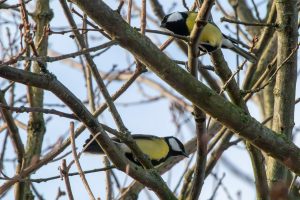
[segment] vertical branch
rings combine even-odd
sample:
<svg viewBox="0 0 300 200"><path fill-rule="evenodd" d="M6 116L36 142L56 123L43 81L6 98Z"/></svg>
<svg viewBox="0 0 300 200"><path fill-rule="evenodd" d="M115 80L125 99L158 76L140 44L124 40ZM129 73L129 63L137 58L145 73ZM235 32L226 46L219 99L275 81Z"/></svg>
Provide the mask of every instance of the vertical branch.
<svg viewBox="0 0 300 200"><path fill-rule="evenodd" d="M20 9L21 18L22 20L23 30L19 30L21 31L21 48L23 48L23 42L22 38L26 42L25 45L26 52L25 53L26 56L30 56L31 54L30 47L27 41L30 33L29 29L28 18L27 10L26 9L24 0L19 0L20 6L21 4ZM18 198L23 198L24 196L24 191L25 183L17 183L16 185L15 192L15 196L18 200ZM25 70L29 70L30 67L32 63L30 62L32 61L26 61L24 65ZM20 172L22 168L26 166L23 165L26 165L26 158L24 158L22 165L23 166L18 166L17 173L17 175L19 170ZM30 191L30 187L28 184L27 188L29 189L29 195L31 194ZM24 157L25 155L25 148L24 150Z"/></svg>
<svg viewBox="0 0 300 200"><path fill-rule="evenodd" d="M95 96L93 88L92 75L91 71L89 66L84 66L85 74L86 85L87 93L88 100L91 112L95 112L96 108L95 101ZM112 199L112 184L110 176L110 172L108 169L106 172L105 170L106 179L106 183L107 199ZM88 38L88 34L87 30L85 33L85 29L87 29L87 16L85 13L83 16L83 37L86 49L87 48L89 47ZM103 157L103 162L105 166L105 167L109 166L109 160L107 157ZM83 47L77 42L78 49L80 49ZM90 192L88 193L93 195L91 191L89 190L86 191ZM82 63L84 63L83 59L81 59L82 61ZM86 188L89 188L88 184ZM72 122L72 126L74 125Z"/></svg>
<svg viewBox="0 0 300 200"><path fill-rule="evenodd" d="M276 61L277 47L277 34L274 34L273 38L271 39L262 55L262 58L258 63L256 74L260 74L260 80L267 71L268 71L265 66L270 66L273 61L271 60L275 58ZM274 92L273 94L274 89L275 81L272 81L271 83L267 85L265 89L262 92L260 96L262 96L262 101L258 102L261 104L259 106L263 116L263 118L267 118L269 116L273 115L274 111ZM267 127L272 128L272 120L270 120L266 125ZM272 76L270 72L269 75L265 78L268 79ZM274 63L273 68L277 67ZM263 71L264 69L264 72L257 72L259 71Z"/></svg>
<svg viewBox="0 0 300 200"><path fill-rule="evenodd" d="M6 132L3 140L2 147L0 153L0 170L1 172L4 168L4 161L5 155L7 144L9 133L8 129L7 132Z"/></svg>
<svg viewBox="0 0 300 200"><path fill-rule="evenodd" d="M162 20L165 15L165 13L162 6L159 2L158 0L150 0L150 4L155 15L161 20Z"/></svg>
<svg viewBox="0 0 300 200"><path fill-rule="evenodd" d="M274 28L269 27L265 27L262 31L259 40L255 46L254 51L259 58L257 65L250 64L250 66L248 66L245 78L243 82L243 88L246 89L254 88L255 85L259 82L269 69L270 63L272 63L277 53L277 35ZM272 82L259 94L258 94L261 98L258 103L262 114L264 118L269 117L267 116L273 115L274 103L274 96L273 92L274 86L274 82ZM271 4L271 0L270 3L271 6L267 14L266 19L266 23L275 23L277 15L276 8L276 3L274 0ZM267 125L270 129L272 126L272 120Z"/></svg>
<svg viewBox="0 0 300 200"><path fill-rule="evenodd" d="M49 23L53 16L52 10L50 9L49 0L38 0L36 3L36 7L33 14L33 18L36 23L35 44L39 46L37 48L32 42L31 46L36 55L43 56L47 56L48 42L48 36L45 32L49 25ZM27 140L26 149L25 166L29 166L33 159L39 159L44 135L46 129L43 116L43 113L30 113L29 122L28 121ZM29 103L31 107L43 107L43 90L39 88L33 87L28 87L28 93ZM41 63L39 62L34 62L31 70L35 73L42 73ZM26 182L25 188L24 195L28 195L25 193L30 193L30 184ZM46 63L42 63L43 66L46 66ZM33 199L32 194L30 198Z"/></svg>
<svg viewBox="0 0 300 200"><path fill-rule="evenodd" d="M211 173L214 167L224 151L228 148L228 145L233 134L230 130L224 129L225 130L220 133L222 133L219 144L216 146L214 150L211 154L210 158L207 163L205 175L206 175L206 177Z"/></svg>
<svg viewBox="0 0 300 200"><path fill-rule="evenodd" d="M130 26L131 22L131 18L132 4L132 0L128 0L128 7L127 18L127 22Z"/></svg>
<svg viewBox="0 0 300 200"><path fill-rule="evenodd" d="M240 107L249 115L249 112L246 104L240 92L240 90L235 80L228 81L232 75L232 73L220 51L215 51L217 52L213 52L211 56L213 65L215 66L216 72L221 79L224 84L228 83L227 84L227 91L230 98L233 102ZM268 199L268 187L266 178L266 174L264 166L260 163L263 163L263 157L260 151L248 142L246 142L246 146L250 156L252 164L253 172L254 173L257 192L257 199ZM232 133L226 133L225 138L226 138L225 142L229 142ZM221 151L222 151L222 146ZM216 155L219 156L221 155Z"/></svg>
<svg viewBox="0 0 300 200"><path fill-rule="evenodd" d="M238 70L237 77L237 80L236 80L239 87L240 83L240 71L238 69L239 69L239 56L240 55L236 54L236 65L237 69L236 70ZM238 42L240 41L240 31L239 24L236 24L236 34L237 38L236 38ZM234 18L235 16L235 20L238 20L238 16L237 7L238 3L236 2L237 3L233 6L235 15ZM238 43L236 44L237 46L238 44Z"/></svg>
<svg viewBox="0 0 300 200"><path fill-rule="evenodd" d="M274 113L272 129L278 133L284 135L288 138L291 139L293 127L294 127L294 107L297 72L297 56L291 54L296 50L298 37L298 26L297 21L298 17L298 13L296 5L297 1L295 0L286 0L282 1L276 1L276 5L279 27L277 34L278 36L277 67L282 66L276 76L276 81L274 89ZM268 175L269 185L272 187L281 182L281 181L285 182L287 177L287 168L274 159L270 157L268 160Z"/></svg>
<svg viewBox="0 0 300 200"><path fill-rule="evenodd" d="M205 170L207 155L207 148L208 138L206 126L206 114L196 106L192 106L194 107L194 117L196 125L197 143L196 159L196 163L194 169L194 177L192 181L191 190L189 198L190 200L197 199L199 196L204 182L205 176Z"/></svg>
<svg viewBox="0 0 300 200"><path fill-rule="evenodd" d="M268 44L272 38L276 37L276 34L274 34L275 30L273 27L265 27L260 35L259 40L256 44L253 50L258 58L258 62L256 66L256 64L252 64L248 67L243 83L243 89L248 89L252 87L252 86L261 75L260 71L263 71L260 69L265 69L265 65L263 65L264 57L263 53L264 54L268 54L269 50L267 44L268 46ZM271 9L268 14L268 15L266 23L275 23L277 14L276 9L276 5L275 1L273 1Z"/></svg>
<svg viewBox="0 0 300 200"><path fill-rule="evenodd" d="M147 16L146 9L146 0L142 0L142 4L141 15L141 34L143 35L145 34L146 22L146 14Z"/></svg>
<svg viewBox="0 0 300 200"><path fill-rule="evenodd" d="M111 177L111 170L107 170L105 171L106 185L106 200L110 200L113 199L113 187ZM110 162L109 160L105 155L103 159L104 165L106 167L110 166Z"/></svg>
<svg viewBox="0 0 300 200"><path fill-rule="evenodd" d="M87 191L89 195L90 199L95 200L96 200L90 188L83 171L80 164L78 156L76 150L74 128L74 122L71 122L70 125L70 135L72 151L74 159L76 165L81 179L83 183L85 188Z"/></svg>
<svg viewBox="0 0 300 200"><path fill-rule="evenodd" d="M188 169L185 174L184 176L183 183L180 193L179 198L177 199L182 200L183 200L187 198L188 197L189 189L192 187L190 187L192 184L191 185L192 177L194 173L193 169Z"/></svg>
<svg viewBox="0 0 300 200"><path fill-rule="evenodd" d="M16 125L13 117L10 111L3 108L2 107L1 112L2 116L7 125L8 131L10 137L15 151L17 155L17 159L18 165L17 164L16 174L18 174L20 173L23 166L23 161L25 152L23 144L20 136L19 133L18 127ZM17 199L21 197L23 192L24 184L25 183L17 183L15 189L15 198ZM2 105L7 105L7 103L4 97L4 95L2 91L0 91L0 103L4 104Z"/></svg>
<svg viewBox="0 0 300 200"><path fill-rule="evenodd" d="M195 105L193 105L193 112L196 125L197 140L197 144L196 163L194 169L194 176L190 186L190 194L187 199L193 200L198 198L201 192L204 181L205 175L205 169L207 153L207 146L208 138L206 134L206 114L200 109ZM191 40L188 46L188 66L190 71L193 76L197 79L198 65L199 64L198 59L198 55L199 49L198 49L200 34L206 22L202 22L208 19L210 12L214 2L214 0L205 0L202 5L199 11L196 19L195 24L190 36Z"/></svg>
<svg viewBox="0 0 300 200"><path fill-rule="evenodd" d="M70 183L69 178L69 169L67 168L66 161L64 158L62 161L60 171L61 169L61 173L65 183L67 192L69 199L70 200L74 200L74 199Z"/></svg>
<svg viewBox="0 0 300 200"><path fill-rule="evenodd" d="M84 68L85 70L85 76L87 91L88 100L90 108L91 111L94 112L96 108L95 107L94 91L93 90L92 77L91 73L90 68L85 66ZM85 44L87 48L89 47L88 40L88 31L84 32L85 29L87 29L87 16L88 15L84 14L83 21L83 26L84 38ZM78 47L79 49L81 48L79 47Z"/></svg>
<svg viewBox="0 0 300 200"><path fill-rule="evenodd" d="M262 22L261 17L260 19L260 15L256 4L254 1L255 0L251 0L252 2L253 7L256 15L257 20L260 22Z"/></svg>

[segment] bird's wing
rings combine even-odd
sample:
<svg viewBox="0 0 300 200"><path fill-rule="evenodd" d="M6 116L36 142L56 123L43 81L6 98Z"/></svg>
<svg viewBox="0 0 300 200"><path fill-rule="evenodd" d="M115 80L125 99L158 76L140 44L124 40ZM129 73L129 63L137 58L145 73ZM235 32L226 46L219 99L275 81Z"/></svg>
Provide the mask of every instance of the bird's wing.
<svg viewBox="0 0 300 200"><path fill-rule="evenodd" d="M147 139L151 138L155 139L159 139L160 137L152 135L142 134L132 134L133 139Z"/></svg>
<svg viewBox="0 0 300 200"><path fill-rule="evenodd" d="M155 139L159 139L160 137L152 135L142 134L133 134L131 135L134 140L139 139L151 139L149 138ZM120 139L116 137L113 137L111 138L114 142L121 143L121 140Z"/></svg>
<svg viewBox="0 0 300 200"><path fill-rule="evenodd" d="M93 135L90 135L88 139L85 142L83 146L85 149L86 147L85 152L90 153L100 153L100 154L104 153L103 151L96 141L97 140L93 140L90 145L89 142L90 143L91 139L92 141ZM140 140L145 139L143 140L155 139L159 139L161 138L153 135L137 134L133 134L132 136L134 140ZM124 150L126 145L122 144L121 140L120 139L116 137L112 137L113 142L119 146ZM89 144L89 145L88 147L87 144Z"/></svg>
<svg viewBox="0 0 300 200"><path fill-rule="evenodd" d="M83 146L83 148L85 148L84 152L87 153L98 154L102 154L104 153L102 149L96 141L97 140L94 140L91 142L92 138L93 139L93 135L90 135L88 139L85 142Z"/></svg>
<svg viewBox="0 0 300 200"><path fill-rule="evenodd" d="M237 46L229 40L227 38L223 38L222 44L222 48L227 48L233 51L241 56L242 56L252 63L256 63L257 61L257 60L256 56L252 54Z"/></svg>
<svg viewBox="0 0 300 200"><path fill-rule="evenodd" d="M222 33L223 37L227 39L232 42L232 43L241 45L243 48L250 49L250 47L246 44L243 42L229 36Z"/></svg>

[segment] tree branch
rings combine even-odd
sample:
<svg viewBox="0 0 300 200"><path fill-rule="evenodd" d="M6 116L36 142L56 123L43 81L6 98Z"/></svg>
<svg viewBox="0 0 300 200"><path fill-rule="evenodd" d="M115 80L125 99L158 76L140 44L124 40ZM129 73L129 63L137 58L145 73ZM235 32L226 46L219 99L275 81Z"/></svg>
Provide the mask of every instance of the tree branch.
<svg viewBox="0 0 300 200"><path fill-rule="evenodd" d="M283 1L276 2L276 6L279 26L278 33L277 69L276 80L274 88L274 114L272 126L273 130L289 139L292 139L292 132L294 125L294 108L297 74L297 57L295 53L298 49L298 11L296 7L297 0L289 0ZM281 181L286 181L287 177L287 171L286 167L271 157L268 161L268 176L269 184L272 188Z"/></svg>
<svg viewBox="0 0 300 200"><path fill-rule="evenodd" d="M189 188L190 192L187 197L192 200L194 199L198 199L201 192L204 181L205 175L205 169L207 153L207 148L208 138L206 128L206 114L193 103L193 112L196 125L197 143L196 163L194 169L194 175L191 183ZM214 3L214 0L205 0L202 5L197 15L193 29L190 36L190 42L188 48L188 65L191 75L198 79L198 58L200 35L203 28L206 24L206 21L210 15L210 11Z"/></svg>
<svg viewBox="0 0 300 200"><path fill-rule="evenodd" d="M95 79L98 86L104 97L109 109L118 128L123 134L119 136L122 141L129 147L140 162L145 168L153 168L153 167L149 159L144 155L131 136L130 133L123 122L119 113L117 110L116 106L115 106L111 97L95 64L90 54L84 54L85 59L88 65L86 65L90 68L91 72ZM65 0L60 0L60 2L63 8L65 14L73 30L73 32L81 49L85 49L86 45L82 36L77 29L76 23L75 22L70 12L66 2Z"/></svg>
<svg viewBox="0 0 300 200"><path fill-rule="evenodd" d="M153 190L160 198L167 199L175 199L174 195L162 180L161 177L151 170L148 171L127 162L125 157L115 146L95 117L87 110L80 100L50 74L39 75L6 66L0 67L0 76L10 80L12 79L18 82L32 86L37 87L51 91L67 105L74 113L89 129L92 134L95 135L100 132L100 133L96 139L97 143L101 145L102 148L116 167ZM23 170L19 177L25 177L34 170L49 160L44 160L33 166L30 166ZM10 186L16 182L16 180L5 182L0 188L0 195L7 190ZM47 159L53 158L51 153Z"/></svg>
<svg viewBox="0 0 300 200"><path fill-rule="evenodd" d="M284 138L275 136L274 132L264 126L247 114L241 109L225 100L179 67L165 55L160 53L160 51L149 39L142 36L125 22L120 15L114 12L102 1L91 0L87 2L83 0L71 0L75 3L90 17L99 25L114 39L120 42L120 45L129 51L145 65L171 86L193 103L213 117L216 118L226 126L231 129L237 134L246 139L254 145L283 163L296 173L300 173L299 165L300 159L298 155L300 151L298 147L290 141ZM205 97L204 99L198 97ZM279 151L278 147L281 147Z"/></svg>

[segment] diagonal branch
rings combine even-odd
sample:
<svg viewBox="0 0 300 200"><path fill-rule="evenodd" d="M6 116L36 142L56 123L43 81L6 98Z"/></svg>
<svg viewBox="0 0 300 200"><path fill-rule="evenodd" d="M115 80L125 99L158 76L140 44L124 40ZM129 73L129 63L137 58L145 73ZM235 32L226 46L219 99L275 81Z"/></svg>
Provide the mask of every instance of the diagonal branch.
<svg viewBox="0 0 300 200"><path fill-rule="evenodd" d="M123 140L126 145L132 150L134 154L140 162L145 168L153 168L153 167L149 159L148 160L134 141L124 123L115 105L114 104L112 99L99 72L95 63L92 58L90 54L86 53L88 54L84 54L85 59L92 74L93 75L100 90L103 95L106 102L115 122L119 130L125 134L123 134L119 136L124 136L119 139ZM72 26L73 32L81 49L85 49L86 45L82 36L78 30L75 22L73 18L65 0L60 0L60 2L63 8L65 14L68 20L70 25Z"/></svg>
<svg viewBox="0 0 300 200"><path fill-rule="evenodd" d="M174 195L156 172L152 170L145 170L130 163L127 163L124 155L118 150L104 130L100 123L97 120L87 109L76 96L72 93L54 77L49 74L41 75L35 74L7 66L0 67L0 75L4 78L32 86L41 88L52 92L65 103L84 124L90 131L94 135L100 132L96 139L97 143L99 143L112 162L114 163L117 168L126 173L146 186L150 188L162 199L176 199ZM13 185L18 180L13 180L5 183L0 187L0 195ZM25 177L37 167L29 166L28 168L24 169L20 175L21 178ZM38 163L38 165L43 165L46 161L42 163Z"/></svg>
<svg viewBox="0 0 300 200"><path fill-rule="evenodd" d="M21 176L25 177L29 174L45 165L56 157L67 148L70 144L70 139L68 139L58 148L56 148L52 151L47 154L38 162L30 166L23 170ZM133 75L127 78L129 79L122 85L120 89L116 91L114 95L112 96L113 100L115 100L119 98L133 83L141 74L143 72L141 68L137 68ZM3 189L2 197L6 192L5 191L20 179L19 178L14 180L7 182L2 186L1 185L0 194ZM93 114L94 117L98 117L101 113L105 111L108 107L106 103L103 103ZM83 123L76 131L75 133L75 137L78 137L86 128L87 127Z"/></svg>
<svg viewBox="0 0 300 200"><path fill-rule="evenodd" d="M11 138L13 145L17 155L18 162L21 163L25 153L24 146L20 137L19 132L12 115L9 110L5 109L2 106L1 113L3 118L6 123L7 123L7 127L9 131L9 134ZM4 95L1 90L0 95L0 103L1 105L9 107L4 97Z"/></svg>
<svg viewBox="0 0 300 200"><path fill-rule="evenodd" d="M164 54L147 38L141 35L127 24L118 13L117 14L102 1L98 0L92 0L88 1L80 0L71 0L75 3L92 19L99 25L114 39L120 42L120 45L129 51L151 70L166 82L189 100L207 113L221 122L236 133L254 145L267 153L284 164L297 174L300 174L300 159L299 157L300 149L288 139L276 136L273 131L267 128L246 113L240 108L227 101L179 67ZM0 77L6 74L2 74L0 69Z"/></svg>

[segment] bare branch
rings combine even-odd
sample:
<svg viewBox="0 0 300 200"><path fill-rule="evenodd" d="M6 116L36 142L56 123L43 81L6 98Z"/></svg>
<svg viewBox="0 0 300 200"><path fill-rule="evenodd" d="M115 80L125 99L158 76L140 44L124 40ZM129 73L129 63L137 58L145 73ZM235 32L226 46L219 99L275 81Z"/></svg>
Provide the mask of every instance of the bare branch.
<svg viewBox="0 0 300 200"><path fill-rule="evenodd" d="M70 132L71 144L73 155L77 169L79 173L81 179L87 192L88 192L90 199L95 200L96 200L94 196L86 179L85 174L84 174L80 163L79 160L76 150L75 140L74 131L74 122L71 122L70 125ZM67 189L69 196L74 196L69 194L71 194L71 192L69 192L71 186L67 186ZM66 179L66 176L65 177Z"/></svg>
<svg viewBox="0 0 300 200"><path fill-rule="evenodd" d="M63 158L60 170L62 175L61 179L62 178L63 178L65 183L68 196L70 200L74 200L74 199L70 183L69 178L68 170L69 172L69 170L66 165L66 160L64 159Z"/></svg>

